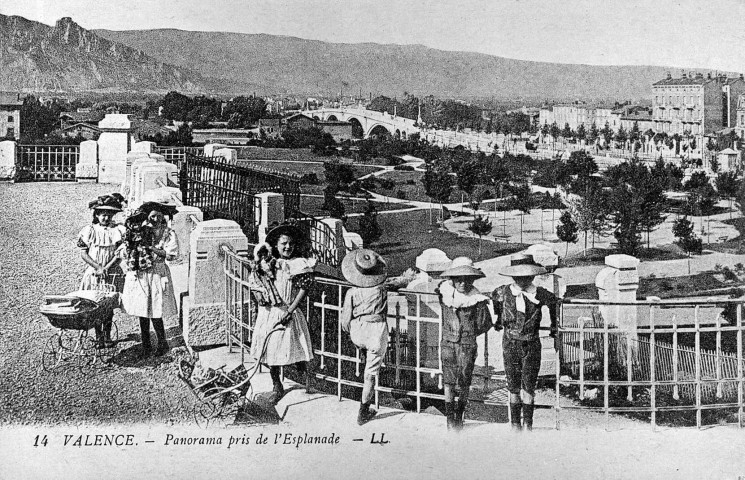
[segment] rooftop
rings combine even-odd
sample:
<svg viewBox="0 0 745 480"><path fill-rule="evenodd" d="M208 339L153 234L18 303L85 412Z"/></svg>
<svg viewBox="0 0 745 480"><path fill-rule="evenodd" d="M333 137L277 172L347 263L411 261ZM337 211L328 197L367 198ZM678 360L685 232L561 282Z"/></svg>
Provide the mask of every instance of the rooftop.
<svg viewBox="0 0 745 480"><path fill-rule="evenodd" d="M20 106L23 104L23 100L20 98L20 94L16 93L8 92L0 92L0 105L7 105Z"/></svg>

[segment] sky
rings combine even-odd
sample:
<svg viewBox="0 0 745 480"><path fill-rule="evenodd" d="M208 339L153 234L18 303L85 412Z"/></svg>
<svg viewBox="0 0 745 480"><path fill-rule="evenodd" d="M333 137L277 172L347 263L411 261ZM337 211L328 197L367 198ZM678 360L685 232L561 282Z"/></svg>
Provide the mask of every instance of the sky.
<svg viewBox="0 0 745 480"><path fill-rule="evenodd" d="M0 14L21 16L50 25L66 15L87 29L133 30L161 28L283 35L340 43L420 44L442 50L469 51L527 60L604 65L651 65L745 72L745 0L608 0L450 0L434 1L412 0L199 0L164 1L147 0L1 0Z"/></svg>

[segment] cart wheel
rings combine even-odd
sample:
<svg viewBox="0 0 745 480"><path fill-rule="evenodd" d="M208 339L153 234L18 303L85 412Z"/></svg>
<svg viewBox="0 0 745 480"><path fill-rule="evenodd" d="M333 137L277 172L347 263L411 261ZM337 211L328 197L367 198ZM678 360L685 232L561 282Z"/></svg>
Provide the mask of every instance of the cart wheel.
<svg viewBox="0 0 745 480"><path fill-rule="evenodd" d="M193 412L194 420L199 427L207 427L212 420L218 415L218 406L211 401L203 401L194 406Z"/></svg>
<svg viewBox="0 0 745 480"><path fill-rule="evenodd" d="M94 338L89 336L87 331L82 331L79 335L79 342L76 349L73 353L76 357L79 370L84 371L89 369L96 360L97 356L96 342Z"/></svg>
<svg viewBox="0 0 745 480"><path fill-rule="evenodd" d="M55 333L50 336L45 344L42 354L42 368L46 371L51 371L61 363L63 352L61 346L61 338L59 334Z"/></svg>

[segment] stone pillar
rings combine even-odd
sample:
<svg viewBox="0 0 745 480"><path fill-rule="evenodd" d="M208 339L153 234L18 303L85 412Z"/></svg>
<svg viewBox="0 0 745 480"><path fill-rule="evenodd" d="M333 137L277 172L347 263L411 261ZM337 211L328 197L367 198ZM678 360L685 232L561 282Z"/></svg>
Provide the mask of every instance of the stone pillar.
<svg viewBox="0 0 745 480"><path fill-rule="evenodd" d="M188 297L184 299L183 336L188 347L213 345L226 342L225 291L225 275L223 267L223 245L228 247L242 257L247 257L248 242L239 225L233 221L219 219L200 222L191 233L190 239Z"/></svg>
<svg viewBox="0 0 745 480"><path fill-rule="evenodd" d="M134 170L134 181L132 185L130 197L131 198L130 207L135 208L143 203L143 196L147 191L161 188L161 184L178 183L178 169L175 165L165 162L146 162L139 165Z"/></svg>
<svg viewBox="0 0 745 480"><path fill-rule="evenodd" d="M98 145L97 141L91 140L87 140L80 143L80 152L79 161L76 167L76 178L78 182L94 182L98 180Z"/></svg>
<svg viewBox="0 0 745 480"><path fill-rule="evenodd" d="M222 148L213 150L213 157L221 157L230 163L236 163L238 158L237 155L237 150L229 148Z"/></svg>
<svg viewBox="0 0 745 480"><path fill-rule="evenodd" d="M599 272L596 278L596 286L598 290L598 296L601 301L632 303L637 301L636 296L639 284L638 267L640 260L632 256L622 254L610 255L605 258L606 267ZM601 314L610 327L626 331L626 336L634 341L637 337L636 330L638 324L638 307L634 305L606 305L600 307Z"/></svg>
<svg viewBox="0 0 745 480"><path fill-rule="evenodd" d="M0 180L11 180L15 174L16 148L16 143L10 139L5 141L0 141Z"/></svg>
<svg viewBox="0 0 745 480"><path fill-rule="evenodd" d="M220 149L227 148L227 145L223 144L215 143L209 143L211 144L206 144L204 147L204 156L207 157L211 157L216 156L215 151Z"/></svg>
<svg viewBox="0 0 745 480"><path fill-rule="evenodd" d="M132 126L128 115L120 114L107 114L105 118L99 122L99 127L102 131L101 135L98 140L99 148L99 182L124 184L126 177L126 155L131 150L132 140Z"/></svg>
<svg viewBox="0 0 745 480"><path fill-rule="evenodd" d="M258 236L259 242L264 242L266 237L268 226L274 223L280 223L285 219L284 204L284 198L282 194L270 192L266 192L255 195L260 199L260 216L258 220Z"/></svg>
<svg viewBox="0 0 745 480"><path fill-rule="evenodd" d="M137 142L132 146L132 152L155 153L155 149L156 145L155 142L143 141Z"/></svg>
<svg viewBox="0 0 745 480"><path fill-rule="evenodd" d="M191 206L186 205L177 207L177 214L172 218L171 227L176 234L179 245L179 256L186 264L190 263L191 237L193 231L199 223L203 222L203 212L199 208Z"/></svg>

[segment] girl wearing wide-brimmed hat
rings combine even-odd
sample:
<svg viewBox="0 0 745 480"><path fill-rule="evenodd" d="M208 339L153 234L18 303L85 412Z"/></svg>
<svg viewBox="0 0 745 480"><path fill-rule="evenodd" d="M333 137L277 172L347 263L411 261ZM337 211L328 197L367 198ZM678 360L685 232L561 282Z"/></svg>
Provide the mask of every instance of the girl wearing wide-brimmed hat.
<svg viewBox="0 0 745 480"><path fill-rule="evenodd" d="M442 314L441 358L445 400L445 411L448 429L462 429L477 351L476 338L490 329L492 325L491 314L488 306L490 298L478 292L473 285L474 280L485 276L481 270L473 266L472 260L466 257L455 258L450 267L440 275L446 279L437 287L436 292L439 298ZM459 399L456 403L456 392Z"/></svg>
<svg viewBox="0 0 745 480"><path fill-rule="evenodd" d="M271 299L259 306L254 330L251 342L251 355L270 367L270 373L273 383L274 401L277 402L285 394L281 378L281 366L295 365L299 373L305 376L306 391L310 391L312 377L307 365L313 358L310 334L307 321L302 313L302 303L313 283L313 273L316 259L304 258L308 242L307 236L296 225L286 224L272 229L267 235L266 240L276 261L271 277L265 280L272 282L274 287ZM270 333L279 323L286 328L273 333L267 338ZM266 345L263 354L261 350L266 340Z"/></svg>
<svg viewBox="0 0 745 480"><path fill-rule="evenodd" d="M349 332L352 342L359 348L364 350L366 359L363 388L357 420L358 425L364 425L376 415L376 411L370 408L374 393L375 378L379 373L388 345L387 309L387 290L384 284L387 277L387 263L378 253L368 249L358 249L348 253L342 261L342 273L346 280L354 286L347 291L339 320L344 330Z"/></svg>
<svg viewBox="0 0 745 480"><path fill-rule="evenodd" d="M523 423L527 430L533 430L534 394L541 362L541 342L539 338L539 329L542 317L542 306L548 307L551 321L551 336L555 336L557 316L557 297L547 290L532 283L535 277L546 273L546 269L535 263L532 255L518 254L510 257L510 265L502 270L500 274L512 277L513 283L499 287L493 292L494 310L497 317L495 329L504 331L502 344L505 370L510 394L510 414L512 429L521 430ZM521 424L521 411L524 420Z"/></svg>
<svg viewBox="0 0 745 480"><path fill-rule="evenodd" d="M117 255L117 251L122 245L124 238L124 227L113 222L114 215L122 211L120 202L113 196L105 195L89 202L89 208L93 210L93 216L91 224L84 227L78 235L77 245L81 252L81 257L87 265L80 286L80 290L90 290L99 289L101 285L114 285L116 291L121 292L124 280L124 275L119 264L120 259ZM96 330L98 347L112 347L113 343L110 337L111 323L106 321L101 330Z"/></svg>
<svg viewBox="0 0 745 480"><path fill-rule="evenodd" d="M150 327L151 321L158 338L158 345L154 353L159 356L165 354L168 350L164 322L164 318L176 318L177 310L172 278L166 260L174 260L178 257L179 247L175 232L169 227L166 217L172 218L176 211L175 203L171 201L145 202L126 220L127 231L125 238L127 270L122 298L124 310L130 315L139 317L143 357L151 354Z"/></svg>

